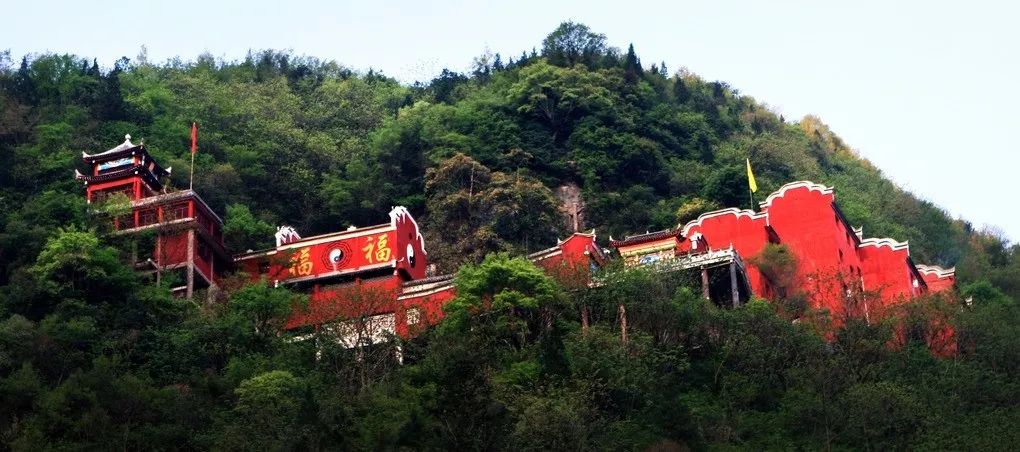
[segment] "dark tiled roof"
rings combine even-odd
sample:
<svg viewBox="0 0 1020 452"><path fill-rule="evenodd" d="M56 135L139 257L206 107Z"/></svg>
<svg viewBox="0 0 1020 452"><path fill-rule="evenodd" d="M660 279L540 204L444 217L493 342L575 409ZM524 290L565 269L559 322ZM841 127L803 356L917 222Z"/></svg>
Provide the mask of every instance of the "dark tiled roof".
<svg viewBox="0 0 1020 452"><path fill-rule="evenodd" d="M133 165L121 169L93 176L94 175L86 175L79 173L77 173L75 178L79 180L83 180L90 183L99 182L116 179L124 176L128 176L134 173L135 171L144 170L143 165Z"/></svg>
<svg viewBox="0 0 1020 452"><path fill-rule="evenodd" d="M549 254L561 249L561 245L557 245L552 247L529 254L525 257L528 259L533 259L544 256L544 255Z"/></svg>
<svg viewBox="0 0 1020 452"><path fill-rule="evenodd" d="M407 282L403 283L403 287L411 287L438 282L449 281L453 280L455 276L454 274L448 274L446 275L440 275L428 277L421 279Z"/></svg>
<svg viewBox="0 0 1020 452"><path fill-rule="evenodd" d="M130 155L137 151L145 152L144 144L133 144L130 140L130 135L125 135L125 141L117 146L103 152L96 154L88 154L82 151L82 159L88 163L93 163L100 160L108 160L123 156Z"/></svg>
<svg viewBox="0 0 1020 452"><path fill-rule="evenodd" d="M168 175L161 167L153 165L153 171L142 165L136 164L124 168L97 175L90 175L82 174L76 170L75 173L75 179L90 183L102 182L128 176L137 173L150 182L154 187L158 188L163 187L158 177Z"/></svg>
<svg viewBox="0 0 1020 452"><path fill-rule="evenodd" d="M671 229L660 231L631 236L627 236L624 240L611 240L608 246L616 248L617 247L631 245L658 240L671 237L678 237L681 233L676 230Z"/></svg>
<svg viewBox="0 0 1020 452"><path fill-rule="evenodd" d="M222 226L223 220L211 208L193 189L187 189L174 192L162 194L141 199L132 202L133 207L139 207L156 204L162 204L171 202L176 200L193 198Z"/></svg>
<svg viewBox="0 0 1020 452"><path fill-rule="evenodd" d="M137 152L144 152L145 150L144 145L134 145L130 147L112 149L99 154L84 154L83 152L82 160L87 163L95 163L99 161L112 160L116 158L129 156Z"/></svg>

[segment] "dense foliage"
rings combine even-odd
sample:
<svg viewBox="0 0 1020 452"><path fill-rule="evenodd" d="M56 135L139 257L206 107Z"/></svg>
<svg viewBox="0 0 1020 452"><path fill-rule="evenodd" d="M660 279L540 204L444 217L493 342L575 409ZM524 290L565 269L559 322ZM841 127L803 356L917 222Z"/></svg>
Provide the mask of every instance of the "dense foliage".
<svg viewBox="0 0 1020 452"><path fill-rule="evenodd" d="M623 53L583 25L565 22L534 51L512 58L483 54L470 75L445 71L429 83L404 86L374 71L359 73L333 62L266 50L232 63L203 56L192 62L121 59L108 71L84 57L52 54L0 59L0 441L14 449L624 449L661 448L996 449L1016 444L1020 371L1020 249L898 188L839 139L816 117L790 122L722 82L708 82L683 69L671 74L662 63L645 67L632 47ZM169 297L168 289L138 281L121 258L128 252L85 207L81 188L70 176L82 152L105 151L130 133L179 176L187 166L190 122L201 124L194 187L225 219L234 251L268 246L274 224L289 223L307 235L382 222L390 205L406 205L423 220L434 262L458 275L459 293L442 324L411 341L393 341L357 350L343 349L324 330L311 340L293 341L279 332L285 316L302 298L263 283L227 290L224 303L201 305ZM957 267L966 306L951 299L921 299L881 322L849 322L837 330L823 322L792 323L780 305L759 301L725 311L703 301L682 282L638 272L617 275L610 291L560 287L527 261L507 256L550 246L566 227L560 209L563 192L581 193L585 225L606 236L670 227L717 206L748 206L743 164L749 156L765 193L791 180L809 179L837 186L838 202L848 218L871 235L909 240L915 261ZM961 344L954 359L934 359L912 331L933 315L949 315Z"/></svg>

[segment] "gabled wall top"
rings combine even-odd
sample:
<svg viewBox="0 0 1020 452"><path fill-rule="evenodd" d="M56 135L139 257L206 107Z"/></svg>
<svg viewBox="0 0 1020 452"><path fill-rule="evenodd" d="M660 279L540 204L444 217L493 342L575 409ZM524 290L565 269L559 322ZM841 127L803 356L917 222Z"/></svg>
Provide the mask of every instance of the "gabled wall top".
<svg viewBox="0 0 1020 452"><path fill-rule="evenodd" d="M760 203L761 208L766 209L771 206L773 201L784 196L787 191L798 188L806 188L810 191L817 191L824 195L833 195L833 187L829 187L810 181L798 181L785 184L767 197L765 201Z"/></svg>
<svg viewBox="0 0 1020 452"><path fill-rule="evenodd" d="M955 275L955 267L950 268L946 269L940 266L932 265L926 265L920 264L916 266L919 273L926 275L933 275L939 278L954 277Z"/></svg>
<svg viewBox="0 0 1020 452"><path fill-rule="evenodd" d="M891 238L869 238L861 241L859 248L872 247L878 248L884 246L886 246L895 251L906 250L909 257L909 245L907 241L901 242Z"/></svg>
<svg viewBox="0 0 1020 452"><path fill-rule="evenodd" d="M728 208L701 214L697 219L687 223L680 232L685 237L689 236L689 233L692 228L701 226L703 221L711 218L729 215L733 215L738 219L743 216L753 219L767 218L768 214L765 212L755 212L748 209Z"/></svg>

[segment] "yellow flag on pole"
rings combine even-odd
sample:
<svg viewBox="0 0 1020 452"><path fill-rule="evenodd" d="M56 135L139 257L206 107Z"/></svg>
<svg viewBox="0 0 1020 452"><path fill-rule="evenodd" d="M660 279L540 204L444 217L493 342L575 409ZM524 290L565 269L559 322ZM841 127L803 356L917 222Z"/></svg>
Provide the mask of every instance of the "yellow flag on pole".
<svg viewBox="0 0 1020 452"><path fill-rule="evenodd" d="M747 175L749 187L751 192L754 193L758 190L756 182L750 163L749 159L750 158L746 159Z"/></svg>

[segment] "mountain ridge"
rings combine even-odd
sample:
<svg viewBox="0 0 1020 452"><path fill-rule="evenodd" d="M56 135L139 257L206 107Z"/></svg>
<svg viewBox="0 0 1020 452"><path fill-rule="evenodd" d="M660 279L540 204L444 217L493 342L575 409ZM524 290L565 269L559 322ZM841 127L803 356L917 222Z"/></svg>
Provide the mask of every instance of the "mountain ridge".
<svg viewBox="0 0 1020 452"><path fill-rule="evenodd" d="M1018 442L1020 374L1020 249L898 188L814 116L791 123L725 83L642 63L632 46L622 52L582 24L564 22L537 49L512 58L479 59L469 74L445 71L428 83L406 86L374 71L359 73L334 62L269 50L235 61L218 61L208 55L158 64L120 59L110 71L77 55L41 54L0 66L0 440L12 450L44 449L325 450L553 450L861 449L990 450ZM174 174L176 187L187 187L192 122L199 123L194 188L225 220L224 235L233 251L267 248L278 224L294 225L307 236L377 223L393 205L406 205L421 222L430 259L457 276L440 282L457 286L440 323L415 337L345 345L344 329L368 332L367 320L359 317L288 333L285 321L309 299L265 281L225 277L211 304L171 296L172 280L145 281L123 262L140 254L141 241L114 234L73 176L82 155L109 149L129 133ZM521 255L548 247L573 229L553 188L571 186L562 196L584 230L596 227L600 240L677 226L721 207L751 207L745 170L750 158L762 196L796 179L834 186L841 212L867 236L908 240L918 262L956 267L960 290L906 301L839 324L797 294L726 309L705 300L697 284L678 272L612 271L600 287L563 287ZM797 264L781 246L759 256L777 276ZM936 358L924 344L935 335L954 342L955 357Z"/></svg>

